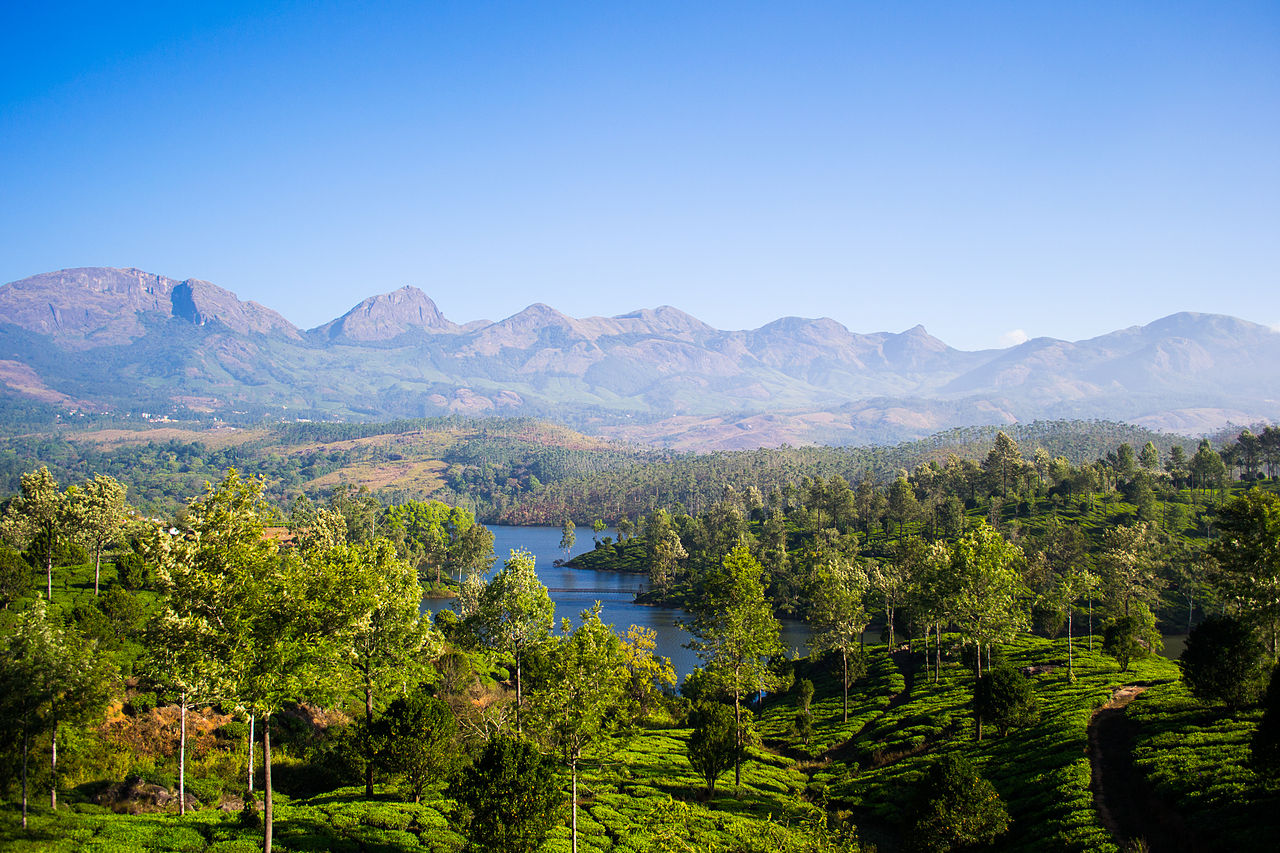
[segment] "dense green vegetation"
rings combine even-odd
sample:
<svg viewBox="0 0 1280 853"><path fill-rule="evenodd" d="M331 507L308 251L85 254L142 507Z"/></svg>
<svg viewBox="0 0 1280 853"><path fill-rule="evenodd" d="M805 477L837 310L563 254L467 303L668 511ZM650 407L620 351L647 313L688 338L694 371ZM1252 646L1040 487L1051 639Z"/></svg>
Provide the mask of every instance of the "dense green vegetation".
<svg viewBox="0 0 1280 853"><path fill-rule="evenodd" d="M1273 828L1277 791L1266 717L1280 688L1263 684L1275 661L1280 507L1264 443L1245 433L1221 453L1205 441L1192 456L1123 444L1084 464L1023 450L1002 432L979 460L927 461L885 483L826 476L768 490L727 486L703 513L659 510L618 527L623 540L602 539L585 563L647 572L653 598L683 605L702 665L680 686L646 630L612 631L593 612L560 624L528 555L516 553L486 582L492 541L470 510L435 502L381 503L370 493L346 489L272 508L260 482L231 472L163 524L129 515L107 476L63 489L48 469L25 473L2 515L0 562L0 849L364 850L821 851L880 849L1119 850L1145 835L1142 811L1106 798L1100 811L1091 787L1129 747L1098 735L1103 720L1131 724L1135 786L1176 814L1202 849L1262 849ZM788 661L778 644L777 614L797 615L813 627L813 655ZM1157 656L1157 619L1170 628L1195 624L1183 669ZM424 621L419 608L424 588L450 584L458 590L455 607Z"/></svg>

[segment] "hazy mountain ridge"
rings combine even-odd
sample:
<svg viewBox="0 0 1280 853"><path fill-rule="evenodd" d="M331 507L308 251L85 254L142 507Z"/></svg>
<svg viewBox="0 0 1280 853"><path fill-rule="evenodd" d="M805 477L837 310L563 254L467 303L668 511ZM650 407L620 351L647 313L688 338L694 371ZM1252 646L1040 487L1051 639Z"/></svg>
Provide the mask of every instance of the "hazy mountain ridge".
<svg viewBox="0 0 1280 853"><path fill-rule="evenodd" d="M71 406L116 410L244 412L303 417L376 418L441 414L528 414L549 416L623 437L676 446L736 448L819 440L840 443L910 438L954 426L1060 417L1106 417L1176 428L1220 426L1220 420L1280 418L1280 335L1264 326L1221 315L1182 313L1078 342L1039 337L1006 350L955 350L918 326L901 333L855 333L832 319L781 318L755 330L720 331L669 305L608 317L574 318L540 302L498 322L453 323L421 289L406 287L365 299L340 317L304 333L277 313L198 278L179 281L133 269L85 268L43 274L0 286L0 381L10 393Z"/></svg>

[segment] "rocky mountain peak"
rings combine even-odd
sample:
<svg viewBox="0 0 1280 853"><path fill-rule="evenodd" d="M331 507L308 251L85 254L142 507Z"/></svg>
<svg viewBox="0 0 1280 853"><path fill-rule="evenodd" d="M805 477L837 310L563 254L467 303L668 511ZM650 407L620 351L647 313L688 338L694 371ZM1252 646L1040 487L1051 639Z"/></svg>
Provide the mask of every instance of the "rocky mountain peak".
<svg viewBox="0 0 1280 853"><path fill-rule="evenodd" d="M434 332L454 332L460 327L445 318L431 299L421 290L412 286L405 286L396 290L365 299L341 317L311 331L330 340L340 340L370 342L388 341L415 330Z"/></svg>

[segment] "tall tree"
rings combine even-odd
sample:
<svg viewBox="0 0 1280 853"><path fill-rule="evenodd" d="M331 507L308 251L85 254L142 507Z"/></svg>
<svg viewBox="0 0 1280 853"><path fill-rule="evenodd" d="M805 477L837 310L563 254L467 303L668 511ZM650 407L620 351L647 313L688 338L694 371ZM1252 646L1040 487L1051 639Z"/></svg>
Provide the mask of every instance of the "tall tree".
<svg viewBox="0 0 1280 853"><path fill-rule="evenodd" d="M485 586L476 616L481 640L491 648L508 651L513 655L516 668L516 710L517 732L522 733L522 718L523 690L522 679L523 657L528 647L545 639L550 633L554 620L554 607L546 587L537 578L534 557L526 550L512 550L502 570Z"/></svg>
<svg viewBox="0 0 1280 853"><path fill-rule="evenodd" d="M764 596L763 570L746 544L739 544L726 555L718 566L713 567L704 579L703 595L687 626L694 638L689 645L705 661L708 679L733 697L736 741L740 749L745 745L742 700L746 693L772 689L781 682L767 665L767 659L781 651L779 639L780 626ZM735 761L735 785L741 785L741 756Z"/></svg>
<svg viewBox="0 0 1280 853"><path fill-rule="evenodd" d="M1141 522L1133 525L1114 527L1105 531L1103 538L1103 549L1099 557L1099 573L1102 587L1112 609L1126 616L1130 615L1134 603L1140 602L1150 607L1156 605L1163 583L1157 571L1159 563L1156 544L1149 525Z"/></svg>
<svg viewBox="0 0 1280 853"><path fill-rule="evenodd" d="M47 599L52 602L52 565L58 539L66 525L66 497L60 492L56 481L44 465L37 470L21 475L21 492L10 503L3 521L4 536L24 548L36 543L42 547L47 579Z"/></svg>
<svg viewBox="0 0 1280 853"><path fill-rule="evenodd" d="M1017 443L1003 431L998 431L992 449L984 461L983 468L993 489L998 489L1002 498L1007 498L1009 485L1016 480L1024 464Z"/></svg>
<svg viewBox="0 0 1280 853"><path fill-rule="evenodd" d="M1264 632L1272 655L1277 654L1277 635L1280 631L1280 495L1254 488L1221 506L1218 518L1219 538L1212 543L1210 553L1218 561L1213 577L1218 590L1227 603Z"/></svg>
<svg viewBox="0 0 1280 853"><path fill-rule="evenodd" d="M688 714L688 724L692 730L688 743L688 758L694 770L706 780L708 799L714 799L717 779L728 769L739 764L742 758L742 749L739 744L734 711L726 705L716 702L697 702Z"/></svg>
<svg viewBox="0 0 1280 853"><path fill-rule="evenodd" d="M593 610L583 612L581 624L552 647L550 675L546 689L532 696L540 736L560 757L569 771L571 786L570 804L572 850L577 853L577 791L580 765L584 760L601 757L617 745L616 735L626 732L633 722L635 709L630 701L629 690L631 679L622 642L611 628L600 621L600 606L598 602Z"/></svg>
<svg viewBox="0 0 1280 853"><path fill-rule="evenodd" d="M862 636L869 620L865 600L870 584L866 571L854 561L836 559L816 568L811 581L809 623L814 632L809 642L811 648L818 652L836 650L841 654L844 722L848 722L848 691L851 683L849 659L860 646Z"/></svg>
<svg viewBox="0 0 1280 853"><path fill-rule="evenodd" d="M92 550L95 568L94 595L99 594L101 558L104 549L120 539L122 528L127 518L126 493L128 488L110 476L96 475L77 490L68 489L67 514L76 531L76 536Z"/></svg>
<svg viewBox="0 0 1280 853"><path fill-rule="evenodd" d="M559 545L560 549L564 552L566 561L570 558L573 548L576 543L576 535L575 526L571 519L565 518L561 527L561 537Z"/></svg>
<svg viewBox="0 0 1280 853"><path fill-rule="evenodd" d="M533 746L524 741L497 736L488 741L482 753L472 766L464 769L449 787L448 796L462 806L461 826L471 843L468 850L476 852L532 853L540 847L556 820L561 794L551 761L538 753Z"/></svg>
<svg viewBox="0 0 1280 853"><path fill-rule="evenodd" d="M423 652L438 644L429 623L420 617L421 590L416 572L396 555L391 543L383 538L371 542L311 552L307 557L310 564L323 566L322 571L350 577L352 596L348 601L353 621L341 649L363 695L365 711L365 778L366 796L373 797L374 746L370 738L374 719L375 701L392 688L406 689L415 685L423 670Z"/></svg>
<svg viewBox="0 0 1280 853"><path fill-rule="evenodd" d="M263 736L264 796L264 853L272 851L273 799L270 718L288 702L327 699L334 695L339 683L338 664L355 615L349 603L357 598L354 575L333 571L323 563L310 564L299 552L279 554L275 543L262 535L266 521L274 516L262 496L263 484L256 480L242 480L233 468L215 488L207 483L204 495L191 503L186 514L187 531L175 537L162 536L155 542L157 573L168 596L165 605L168 616L193 634L189 642L203 646L216 692L260 720Z"/></svg>
<svg viewBox="0 0 1280 853"><path fill-rule="evenodd" d="M962 636L974 644L977 650L976 674L980 676L982 671L982 651L994 643L1009 640L1030 623L1026 606L1028 593L1017 569L1023 555L1018 547L1005 541L1001 534L983 522L958 539L951 549L950 567L954 590L950 610Z"/></svg>

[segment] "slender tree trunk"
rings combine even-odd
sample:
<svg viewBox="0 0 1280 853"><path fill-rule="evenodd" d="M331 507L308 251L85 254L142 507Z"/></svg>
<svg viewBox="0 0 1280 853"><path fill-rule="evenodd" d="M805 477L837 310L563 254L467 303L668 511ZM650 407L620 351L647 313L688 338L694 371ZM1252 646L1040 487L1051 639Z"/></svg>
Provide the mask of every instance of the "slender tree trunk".
<svg viewBox="0 0 1280 853"><path fill-rule="evenodd" d="M270 737L269 733L270 723L270 715L265 715L264 720L263 740L264 746L264 808L263 812L264 832L263 853L272 853L273 809Z"/></svg>
<svg viewBox="0 0 1280 853"><path fill-rule="evenodd" d="M57 770L57 758L58 724L55 722L52 733L51 762L51 783L50 794L51 808L57 810L57 787L58 783Z"/></svg>
<svg viewBox="0 0 1280 853"><path fill-rule="evenodd" d="M52 603L52 568L53 550L54 546L52 537L50 537L46 559L47 587L47 598L48 602Z"/></svg>
<svg viewBox="0 0 1280 853"><path fill-rule="evenodd" d="M180 716L181 720L180 727L180 756L179 779L179 813L184 816L186 812L185 791L185 761L187 726L186 728L187 694L183 691L180 698Z"/></svg>
<svg viewBox="0 0 1280 853"><path fill-rule="evenodd" d="M1072 626L1072 614L1069 608L1068 613L1068 644L1069 666L1069 680L1073 682L1075 681L1073 661Z"/></svg>
<svg viewBox="0 0 1280 853"><path fill-rule="evenodd" d="M254 788L254 758L256 749L255 736L255 716L251 714L250 718L248 767L248 792L252 795Z"/></svg>
<svg viewBox="0 0 1280 853"><path fill-rule="evenodd" d="M741 728L741 712L740 691L735 688L734 698L735 702L735 742L736 746L734 763L735 771L735 788L740 788L741 755L743 742ZM735 666L734 675L734 681L735 685L739 683L739 670Z"/></svg>
<svg viewBox="0 0 1280 853"><path fill-rule="evenodd" d="M517 643L515 648L516 668L516 681L517 693L516 712L517 734L518 736L522 734L522 718L521 714L522 696L522 690L521 679L522 673L520 647Z"/></svg>
<svg viewBox="0 0 1280 853"><path fill-rule="evenodd" d="M577 853L578 847L577 816L578 816L577 759L575 758L571 760L571 787L572 791L571 802L571 825L572 853Z"/></svg>
<svg viewBox="0 0 1280 853"><path fill-rule="evenodd" d="M95 577L94 594L96 598L99 593L100 572L101 556L101 547L97 546L95 549Z"/></svg>
<svg viewBox="0 0 1280 853"><path fill-rule="evenodd" d="M848 688L849 684L847 658L847 649L842 645L842 657L843 675L842 679L843 693L843 722L848 723Z"/></svg>
<svg viewBox="0 0 1280 853"><path fill-rule="evenodd" d="M365 701L366 727L364 735L365 743L365 793L367 798L373 798L373 757L372 743L373 697L372 686L368 678L366 678L365 687Z"/></svg>
<svg viewBox="0 0 1280 853"><path fill-rule="evenodd" d="M1088 646L1090 652L1093 652L1093 639L1092 616L1092 592L1090 591L1088 602L1088 631L1089 635Z"/></svg>
<svg viewBox="0 0 1280 853"><path fill-rule="evenodd" d="M22 786L22 827L24 831L27 827L28 795L28 768L29 746L29 731L24 726L23 735Z"/></svg>
<svg viewBox="0 0 1280 853"><path fill-rule="evenodd" d="M935 623L935 630L937 642L935 646L935 683L940 683L941 657L941 622Z"/></svg>

